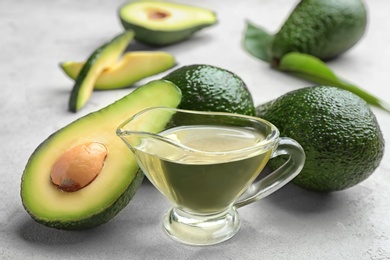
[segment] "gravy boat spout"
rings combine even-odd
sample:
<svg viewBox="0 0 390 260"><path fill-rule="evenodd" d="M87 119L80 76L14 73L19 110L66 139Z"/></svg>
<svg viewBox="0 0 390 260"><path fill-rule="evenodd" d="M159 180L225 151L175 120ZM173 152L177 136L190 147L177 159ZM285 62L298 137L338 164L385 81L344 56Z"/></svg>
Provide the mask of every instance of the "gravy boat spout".
<svg viewBox="0 0 390 260"><path fill-rule="evenodd" d="M135 148L141 143L141 140L149 139L153 139L157 142L167 142L166 138L163 137L157 134L164 130L169 123L172 115L176 113L176 110L171 108L165 107L153 107L141 111L137 113L125 121L117 127L116 133L126 144L133 153L137 155Z"/></svg>

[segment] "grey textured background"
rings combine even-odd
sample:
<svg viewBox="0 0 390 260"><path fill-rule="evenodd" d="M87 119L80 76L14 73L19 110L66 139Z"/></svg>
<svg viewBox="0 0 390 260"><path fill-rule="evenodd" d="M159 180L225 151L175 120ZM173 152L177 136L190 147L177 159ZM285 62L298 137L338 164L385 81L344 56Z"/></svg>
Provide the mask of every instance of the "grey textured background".
<svg viewBox="0 0 390 260"><path fill-rule="evenodd" d="M0 5L0 78L1 82L0 101L0 202L0 259L390 259L390 153L388 146L381 165L371 177L362 183L345 191L328 194L319 194L303 190L290 184L268 198L239 210L242 221L242 229L234 238L220 245L208 247L189 247L174 242L167 238L161 228L161 219L170 204L146 181L130 204L118 216L108 223L89 231L69 232L50 229L34 222L23 209L20 198L20 179L27 160L35 148L50 134L79 117L103 107L131 91L131 89L94 92L86 107L77 114L67 113L67 105L72 83L59 68L59 62L67 60L83 60L97 47L111 38L122 30L116 11L125 1L86 0L82 1L59 0L55 1L1 0ZM275 32L297 0L258 0L236 1L198 0L194 4L215 10L219 18L219 24L199 33L189 41L160 49L174 54L180 66L198 63L204 63L219 66L232 71L241 76L251 90L256 104L275 98L289 91L311 84L271 70L268 65L251 57L240 47L246 19ZM389 88L390 28L389 16L390 2L385 0L373 0L368 3L370 19L366 35L362 41L346 54L328 64L338 74L390 102ZM387 142L390 134L390 115L373 107ZM143 45L132 43L128 50L145 49Z"/></svg>

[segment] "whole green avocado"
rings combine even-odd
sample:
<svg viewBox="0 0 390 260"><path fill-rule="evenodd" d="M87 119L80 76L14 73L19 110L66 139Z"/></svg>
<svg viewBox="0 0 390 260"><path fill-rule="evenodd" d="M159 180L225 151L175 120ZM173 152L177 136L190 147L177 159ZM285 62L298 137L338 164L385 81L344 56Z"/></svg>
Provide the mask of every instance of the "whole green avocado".
<svg viewBox="0 0 390 260"><path fill-rule="evenodd" d="M323 60L328 60L333 58L348 50L358 42L362 37L365 31L367 22L367 11L365 5L362 0L302 0L297 5L280 29L275 35L271 46L273 59L277 61L284 55L290 52L298 52L312 55Z"/></svg>
<svg viewBox="0 0 390 260"><path fill-rule="evenodd" d="M383 156L385 143L380 127L374 114L367 103L359 97L351 92L334 87L326 86L314 86L291 91L274 100L257 107L256 112L257 116L266 119L275 125L280 131L281 136L286 136L292 138L301 144L306 154L306 162L301 172L292 182L305 189L323 192L329 192L347 189L361 182L370 176L379 165ZM282 163L278 158L270 160L271 167L275 168Z"/></svg>
<svg viewBox="0 0 390 260"><path fill-rule="evenodd" d="M169 73L162 79L170 81L180 88L183 96L179 108L191 110L206 111L227 112L248 115L252 116L256 114L252 96L244 81L234 73L226 69L211 65L205 64L194 64L181 67Z"/></svg>

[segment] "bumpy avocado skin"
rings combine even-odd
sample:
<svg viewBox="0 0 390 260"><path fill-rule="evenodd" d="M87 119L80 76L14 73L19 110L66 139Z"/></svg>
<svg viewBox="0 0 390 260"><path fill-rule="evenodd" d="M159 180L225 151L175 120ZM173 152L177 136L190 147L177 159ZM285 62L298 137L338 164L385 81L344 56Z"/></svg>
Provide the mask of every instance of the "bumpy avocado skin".
<svg viewBox="0 0 390 260"><path fill-rule="evenodd" d="M252 96L242 79L230 71L214 66L202 64L196 64L194 65L184 66L166 75L163 79L170 81L181 89L183 97L181 102L179 108L192 110L207 111L228 112L254 116L255 114L255 108L253 102Z"/></svg>
<svg viewBox="0 0 390 260"><path fill-rule="evenodd" d="M384 153L384 139L375 116L365 101L350 92L333 87L323 86L315 86L292 91L269 103L264 106L260 105L256 109L258 116L270 121L278 127L282 136L288 136L299 142L305 150L306 156L306 162L301 173L292 182L308 190L328 192L347 189L361 182L370 176L379 165ZM282 159L271 159L271 167L275 168L282 163Z"/></svg>
<svg viewBox="0 0 390 260"><path fill-rule="evenodd" d="M273 58L277 60L289 52L297 52L306 53L317 57L323 60L328 60L333 58L348 50L358 42L364 34L367 22L367 13L366 8L362 0L302 0L295 8L292 12L279 31L275 34L272 46L272 50Z"/></svg>

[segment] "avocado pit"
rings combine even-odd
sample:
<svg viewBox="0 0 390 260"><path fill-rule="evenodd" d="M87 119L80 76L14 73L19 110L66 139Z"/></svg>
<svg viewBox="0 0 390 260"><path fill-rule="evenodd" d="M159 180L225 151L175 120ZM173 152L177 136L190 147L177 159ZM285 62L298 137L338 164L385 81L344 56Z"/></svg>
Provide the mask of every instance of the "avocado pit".
<svg viewBox="0 0 390 260"><path fill-rule="evenodd" d="M104 165L104 162L107 156L107 149L103 144L95 142L90 142L76 146L68 150L61 155L54 164L50 174L52 183L63 191L72 192L82 189L93 181L101 171Z"/></svg>
<svg viewBox="0 0 390 260"><path fill-rule="evenodd" d="M162 20L170 16L170 13L164 10L158 9L156 9L152 8L154 9L149 9L147 10L148 18L151 20Z"/></svg>

